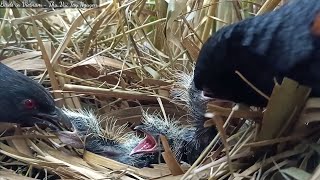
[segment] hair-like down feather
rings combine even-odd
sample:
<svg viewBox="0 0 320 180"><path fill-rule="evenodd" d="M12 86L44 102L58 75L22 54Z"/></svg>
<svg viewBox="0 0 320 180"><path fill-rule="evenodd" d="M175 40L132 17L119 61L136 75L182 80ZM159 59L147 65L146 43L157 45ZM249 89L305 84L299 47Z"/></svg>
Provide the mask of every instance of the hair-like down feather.
<svg viewBox="0 0 320 180"><path fill-rule="evenodd" d="M215 128L204 128L203 124L205 119L204 115L206 108L207 100L202 96L201 92L196 89L193 83L193 74L182 73L178 73L176 82L171 92L174 101L180 101L186 106L191 116L189 121L190 125L183 125L173 117L164 117L158 112L149 113L146 111L142 111L142 124L137 126L137 129L152 135L157 140L160 134L166 136L177 160L186 162L192 164L216 134ZM109 117L102 119L94 115L91 111L85 110L69 110L64 107L63 111L70 121L77 134L83 139L85 149L92 152L112 159L120 162L138 167L145 167L158 162L159 151L163 148L159 147L153 153L131 154L130 153L138 144L143 139L133 132L125 132L126 125L117 126L115 118ZM101 121L105 122L105 127L101 127Z"/></svg>

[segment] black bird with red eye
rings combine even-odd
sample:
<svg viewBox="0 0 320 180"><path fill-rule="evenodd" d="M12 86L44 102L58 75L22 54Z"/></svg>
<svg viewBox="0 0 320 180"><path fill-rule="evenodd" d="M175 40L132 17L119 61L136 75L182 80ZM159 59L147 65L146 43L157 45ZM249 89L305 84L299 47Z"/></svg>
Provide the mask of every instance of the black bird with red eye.
<svg viewBox="0 0 320 180"><path fill-rule="evenodd" d="M1 63L0 64L0 122L18 123L24 126L32 126L35 124L41 125L45 125L51 128L57 130L61 123L66 123L64 114L59 108L55 106L54 100L50 93L42 86L33 80Z"/></svg>

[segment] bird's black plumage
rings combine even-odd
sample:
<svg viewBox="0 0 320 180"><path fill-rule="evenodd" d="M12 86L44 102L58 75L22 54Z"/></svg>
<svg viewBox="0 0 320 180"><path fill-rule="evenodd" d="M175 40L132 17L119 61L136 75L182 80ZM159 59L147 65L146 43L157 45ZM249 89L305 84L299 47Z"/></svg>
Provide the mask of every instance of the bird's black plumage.
<svg viewBox="0 0 320 180"><path fill-rule="evenodd" d="M267 95L270 95L274 86L274 77L279 83L285 76L297 81L302 84L309 86L313 89L311 95L316 96L320 96L320 48L318 32L314 32L313 25L319 23L320 4L320 0L293 0L278 9L269 13L244 20L234 24L222 28L214 34L206 41L201 50L197 61L194 73L194 82L197 89L206 91L214 98L229 100L239 103L244 103L249 105L264 106L267 104L267 100L257 93L242 80L234 71L238 71L255 86Z"/></svg>
<svg viewBox="0 0 320 180"><path fill-rule="evenodd" d="M56 128L57 124L64 119L64 115L59 108L56 107L54 100L50 93L42 86L26 76L16 71L1 63L0 64L0 122L6 122L17 123L28 126L32 125L36 123L49 125L51 127Z"/></svg>

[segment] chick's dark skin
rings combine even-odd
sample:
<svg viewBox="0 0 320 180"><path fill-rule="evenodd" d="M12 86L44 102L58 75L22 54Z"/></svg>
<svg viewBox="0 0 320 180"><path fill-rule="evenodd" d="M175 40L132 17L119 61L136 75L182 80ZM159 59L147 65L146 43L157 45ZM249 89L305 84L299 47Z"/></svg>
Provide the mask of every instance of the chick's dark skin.
<svg viewBox="0 0 320 180"><path fill-rule="evenodd" d="M280 84L284 76L288 77L312 88L311 96L320 96L320 7L320 0L292 0L278 9L269 13L244 20L222 28L214 34L206 41L201 50L197 61L194 73L194 82L197 89L204 91L204 94L213 98L233 101L233 102L262 107L266 106L267 100L255 91L234 72L239 72L252 84L267 95L270 96L275 83L275 78Z"/></svg>

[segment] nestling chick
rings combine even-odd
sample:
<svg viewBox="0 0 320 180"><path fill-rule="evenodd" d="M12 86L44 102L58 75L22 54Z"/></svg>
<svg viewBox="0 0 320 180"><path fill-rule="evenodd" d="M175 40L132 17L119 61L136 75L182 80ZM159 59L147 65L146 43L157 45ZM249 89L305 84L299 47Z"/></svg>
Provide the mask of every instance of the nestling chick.
<svg viewBox="0 0 320 180"><path fill-rule="evenodd" d="M195 158L191 162L193 163L212 140L217 134L217 130L213 127L209 127L205 128L204 124L206 120L205 115L207 109L207 105L211 98L205 97L202 91L196 88L193 79L195 74L192 73L180 72L175 74L176 81L173 88L171 90L171 95L174 102L183 103L190 114L189 123L191 126L195 127L195 132L193 136L193 141L195 141L198 146L195 146L191 153L195 155L188 158Z"/></svg>
<svg viewBox="0 0 320 180"><path fill-rule="evenodd" d="M124 131L125 125L118 127L115 126L115 121L111 119L108 119L106 127L102 128L99 122L100 120L89 111L71 111L63 108L63 111L69 119L75 130L74 135L70 132L61 132L65 138L60 138L63 142L76 148L84 148L89 151L129 165L132 165L138 167L148 167L152 164L158 163L159 152L162 150L161 144L159 144L157 140L160 134L166 136L169 142L170 146L178 161L182 160L188 163L193 163L198 154L202 152L199 145L199 141L196 127L190 127L181 125L180 123L172 118L167 117L166 120L157 113L150 114L146 112L143 113L142 125L136 126L136 129L145 133L145 138L141 138L132 132L126 133ZM76 138L78 135L80 139Z"/></svg>
<svg viewBox="0 0 320 180"><path fill-rule="evenodd" d="M148 148L145 149L145 151L150 151L150 153L143 153L131 154L132 150L137 146L142 139L133 132L125 133L124 131L127 125L117 126L114 119L110 118L103 119L106 124L105 128L101 127L100 123L101 119L97 117L90 111L82 110L72 111L64 108L63 111L68 118L70 122L73 126L74 132L64 131L59 133L59 137L62 142L75 148L82 148L86 149L86 150L117 161L126 164L142 168L142 167L146 167L153 163L154 158L154 152L158 152L156 150L157 141L147 134L146 139L148 139Z"/></svg>
<svg viewBox="0 0 320 180"><path fill-rule="evenodd" d="M63 111L75 129L75 134L79 136L83 142L69 132L64 132L67 138L60 138L63 142L76 148L84 148L89 151L129 165L140 167L144 167L158 163L158 157L163 147L158 142L160 134L166 136L177 160L192 164L199 156L215 136L217 132L214 127L205 128L203 125L205 121L204 114L206 110L206 106L209 99L205 98L202 94L202 91L196 89L193 83L193 74L182 73L178 73L176 82L171 92L174 100L184 103L187 109L190 114L189 125L183 125L178 121L173 118L168 117L164 118L158 113L152 113L142 112L142 124L135 127L135 129L141 131L145 134L145 138L141 138L132 132L124 133L125 125L116 128L115 121L111 119L107 119L105 128L102 128L97 117L89 111L77 110L79 111L71 111L63 108Z"/></svg>

